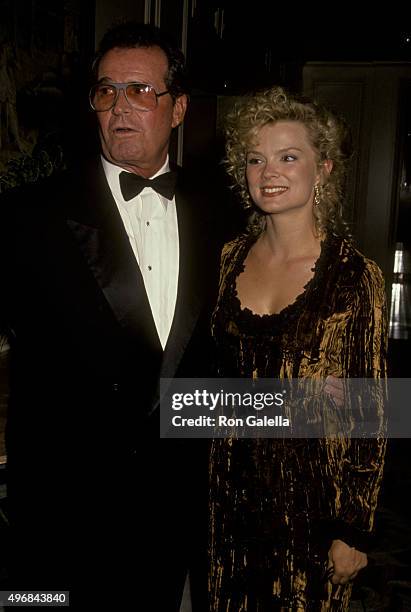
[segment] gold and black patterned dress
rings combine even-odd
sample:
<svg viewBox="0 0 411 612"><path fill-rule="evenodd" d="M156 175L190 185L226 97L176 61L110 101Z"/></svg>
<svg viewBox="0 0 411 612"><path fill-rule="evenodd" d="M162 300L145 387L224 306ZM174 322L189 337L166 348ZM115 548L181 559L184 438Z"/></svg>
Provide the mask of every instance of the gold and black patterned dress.
<svg viewBox="0 0 411 612"><path fill-rule="evenodd" d="M365 550L372 527L384 460L385 442L381 436L373 439L216 439L212 441L210 460L210 569L209 574L210 612L246 612L347 610L352 586L333 586L324 577L329 547L333 539L340 539L360 550ZM223 248L219 296L213 318L213 332L217 348L219 375L225 377L271 378L324 377L330 374L340 377L385 377L386 331L384 284L380 270L375 263L365 258L344 239L333 236L324 241L314 271L314 275L296 301L277 314L260 316L242 308L236 293L236 279L243 270L245 257L256 238L245 234ZM381 406L375 405L376 412L381 412Z"/></svg>

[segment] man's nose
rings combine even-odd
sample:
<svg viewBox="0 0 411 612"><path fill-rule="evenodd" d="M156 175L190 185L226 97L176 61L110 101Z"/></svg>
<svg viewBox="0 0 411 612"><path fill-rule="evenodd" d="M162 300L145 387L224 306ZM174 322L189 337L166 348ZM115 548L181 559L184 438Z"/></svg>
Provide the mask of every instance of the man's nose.
<svg viewBox="0 0 411 612"><path fill-rule="evenodd" d="M115 114L119 114L128 113L132 111L131 106L127 99L124 89L120 89L118 92L117 98L112 108L112 112Z"/></svg>

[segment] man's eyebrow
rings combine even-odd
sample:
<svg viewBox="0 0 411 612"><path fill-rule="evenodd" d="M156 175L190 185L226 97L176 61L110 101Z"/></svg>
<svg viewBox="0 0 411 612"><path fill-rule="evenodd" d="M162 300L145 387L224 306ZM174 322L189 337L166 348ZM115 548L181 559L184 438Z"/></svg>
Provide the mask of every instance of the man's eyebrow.
<svg viewBox="0 0 411 612"><path fill-rule="evenodd" d="M97 83L107 82L114 83L115 81L115 80L108 76L104 76L99 79L98 79Z"/></svg>
<svg viewBox="0 0 411 612"><path fill-rule="evenodd" d="M119 82L112 78L108 76L104 76L99 79L98 79L97 83L101 83L106 82L115 84ZM123 82L131 84L134 83L139 84L146 85L150 84L146 82L141 80L130 80Z"/></svg>
<svg viewBox="0 0 411 612"><path fill-rule="evenodd" d="M104 76L99 79L98 79L97 83L106 83L104 82L111 83L115 84L120 81L116 81L116 79L114 79L108 76ZM131 80L129 81L124 81L127 83L137 83L140 81Z"/></svg>

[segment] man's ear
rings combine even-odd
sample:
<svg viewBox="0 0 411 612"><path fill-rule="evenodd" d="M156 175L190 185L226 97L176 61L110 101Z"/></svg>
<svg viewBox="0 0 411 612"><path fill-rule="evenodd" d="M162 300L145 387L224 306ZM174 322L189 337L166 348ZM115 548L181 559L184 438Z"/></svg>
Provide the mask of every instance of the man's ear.
<svg viewBox="0 0 411 612"><path fill-rule="evenodd" d="M187 95L183 94L175 100L173 108L172 125L173 128L181 124L184 118L188 103Z"/></svg>

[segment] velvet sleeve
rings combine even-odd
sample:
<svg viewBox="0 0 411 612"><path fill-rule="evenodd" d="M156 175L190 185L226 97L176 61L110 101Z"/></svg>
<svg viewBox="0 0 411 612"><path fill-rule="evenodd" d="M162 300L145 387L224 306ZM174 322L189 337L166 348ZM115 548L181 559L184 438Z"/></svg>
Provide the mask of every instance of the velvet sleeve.
<svg viewBox="0 0 411 612"><path fill-rule="evenodd" d="M370 383L372 401L363 402L361 417L365 423L372 424L375 435L370 437L365 430L363 437L349 437L342 440L328 442L329 461L341 461L340 480L336 485L335 514L329 525L331 539L340 539L360 550L366 551L372 542L372 533L375 511L382 478L386 443L384 426L385 422L384 407L386 367L387 335L386 302L383 277L379 268L374 262L366 260L364 271L349 293L350 297L350 305L347 317L339 317L339 322L331 326L338 349L336 356L342 369L341 376L350 378L378 379Z"/></svg>

